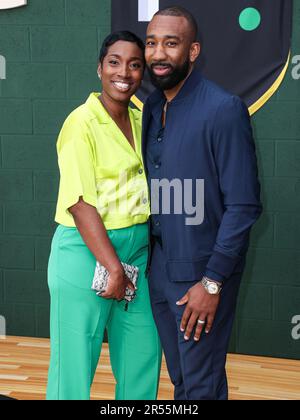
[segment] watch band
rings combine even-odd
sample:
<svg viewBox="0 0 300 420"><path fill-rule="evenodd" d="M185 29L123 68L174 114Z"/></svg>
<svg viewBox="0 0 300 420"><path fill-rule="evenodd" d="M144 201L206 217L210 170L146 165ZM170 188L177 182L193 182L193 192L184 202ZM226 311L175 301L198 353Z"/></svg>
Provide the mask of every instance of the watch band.
<svg viewBox="0 0 300 420"><path fill-rule="evenodd" d="M222 283L215 280L209 279L208 277L204 276L203 279L207 282L214 283L221 287L222 285Z"/></svg>

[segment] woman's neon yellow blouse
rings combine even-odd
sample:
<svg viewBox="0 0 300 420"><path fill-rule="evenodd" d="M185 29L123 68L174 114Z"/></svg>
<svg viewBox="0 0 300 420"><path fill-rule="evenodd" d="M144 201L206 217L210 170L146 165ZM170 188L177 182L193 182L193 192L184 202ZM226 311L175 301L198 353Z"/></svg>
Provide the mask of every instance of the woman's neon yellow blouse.
<svg viewBox="0 0 300 420"><path fill-rule="evenodd" d="M68 209L77 202L81 196L85 202L95 207L100 215L107 229L119 229L146 222L150 216L149 194L147 182L142 160L141 145L141 111L129 109L130 118L135 142L136 152L98 99L100 93L92 93L86 102L70 114L63 126L57 142L57 149L60 174L60 184L55 219L57 223L71 227L75 227L74 219Z"/></svg>

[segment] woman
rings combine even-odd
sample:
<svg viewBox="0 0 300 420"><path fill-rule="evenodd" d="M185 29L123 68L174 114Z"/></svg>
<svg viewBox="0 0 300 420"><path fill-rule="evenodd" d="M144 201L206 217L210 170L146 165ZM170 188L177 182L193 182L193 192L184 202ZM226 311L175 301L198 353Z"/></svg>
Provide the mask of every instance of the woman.
<svg viewBox="0 0 300 420"><path fill-rule="evenodd" d="M148 255L148 220L150 212L147 182L141 156L141 113L129 107L130 98L140 88L145 67L143 42L132 33L124 31L112 34L105 40L100 53L98 73L103 85L102 94L92 93L86 103L75 110L66 120L58 139L57 147L60 172L60 185L55 221L59 223L52 242L48 271L48 280L51 297L51 356L48 381L47 399L79 400L89 399L91 386L99 358L105 329L107 329L112 367L116 381L116 399L156 399L160 372L161 348L151 309L147 279L145 275ZM124 273L122 262L137 266L139 270L137 298L127 307L124 301L126 287L135 288ZM110 273L108 288L101 298L91 288L97 259Z"/></svg>

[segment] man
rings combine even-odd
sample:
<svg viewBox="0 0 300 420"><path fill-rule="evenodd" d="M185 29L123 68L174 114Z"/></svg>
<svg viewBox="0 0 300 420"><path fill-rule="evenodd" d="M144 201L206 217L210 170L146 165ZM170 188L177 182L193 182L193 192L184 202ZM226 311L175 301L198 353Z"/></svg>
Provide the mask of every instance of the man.
<svg viewBox="0 0 300 420"><path fill-rule="evenodd" d="M144 108L143 131L143 154L152 197L152 208L159 209L152 214L151 229L154 243L150 271L150 290L153 312L164 350L171 379L175 387L175 400L228 400L228 390L225 367L226 357L234 319L237 297L249 242L250 229L262 212L255 148L247 109L240 99L227 93L211 82L204 79L194 67L201 48L197 40L197 23L188 11L178 6L159 11L148 25L146 45L146 60L152 81L157 89L148 99ZM175 198L173 206L166 205L166 181L172 183ZM187 218L196 198L196 214L201 204L204 217ZM199 202L199 196L204 183L204 201ZM184 210L178 211L184 200ZM157 189L158 181L163 188Z"/></svg>

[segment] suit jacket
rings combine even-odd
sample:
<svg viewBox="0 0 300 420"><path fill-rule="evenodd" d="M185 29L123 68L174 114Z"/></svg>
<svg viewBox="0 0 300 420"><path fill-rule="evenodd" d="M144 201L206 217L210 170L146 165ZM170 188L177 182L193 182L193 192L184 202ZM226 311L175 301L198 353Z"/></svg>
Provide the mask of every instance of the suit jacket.
<svg viewBox="0 0 300 420"><path fill-rule="evenodd" d="M204 218L201 224L187 225L187 213L177 214L160 214L163 250L167 261L167 271L171 281L196 281L207 275L212 278L211 272L217 273L215 280L223 281L235 274L243 271L249 243L250 230L262 212L255 147L248 109L239 98L226 92L215 84L206 79L195 69L191 74L178 94L168 106L167 119L164 136L164 147L161 159L161 177L170 180L193 180L193 193L195 193L196 180L204 180ZM166 99L163 92L156 90L147 100L144 107L143 118L142 149L144 162L149 184L151 184L146 162L148 131L153 107L162 106Z"/></svg>

